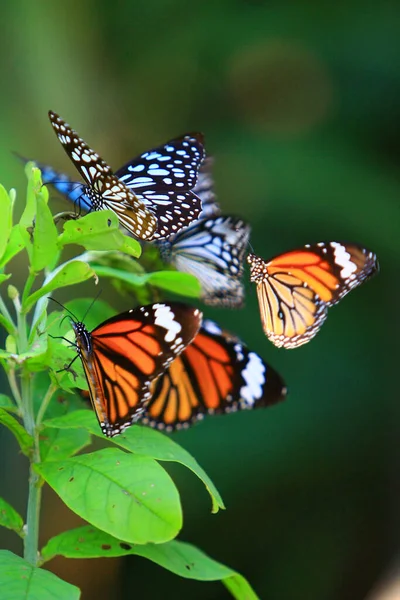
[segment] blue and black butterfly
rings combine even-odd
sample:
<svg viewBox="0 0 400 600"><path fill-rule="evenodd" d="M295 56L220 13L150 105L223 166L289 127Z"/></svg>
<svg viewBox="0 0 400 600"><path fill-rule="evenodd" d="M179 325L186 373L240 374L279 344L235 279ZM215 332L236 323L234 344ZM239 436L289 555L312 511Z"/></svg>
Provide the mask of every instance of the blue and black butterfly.
<svg viewBox="0 0 400 600"><path fill-rule="evenodd" d="M213 180L211 175L212 159L207 157L200 166L196 178L193 169L187 169L188 177L186 185L195 184L191 192L186 192L201 201L201 213L197 213L199 218L180 230L176 230L176 225L172 224L168 234L165 224L166 215L158 215L159 228L153 237L164 260L182 271L195 275L200 281L202 290L201 297L206 304L230 307L239 307L243 304L244 294L242 279L244 257L250 234L250 226L241 219L231 216L223 216L215 196ZM153 173L155 182L154 170L146 169L140 159L135 159L114 173L145 202L147 208L156 214L161 208L152 209L148 199L153 198L154 202L166 202L165 207L171 217L175 206L175 212L181 210L175 205L171 204L170 200L162 200L158 193L152 194L140 188L145 185L150 186L149 171ZM44 183L51 184L61 193L66 196L81 210L92 210L92 200L84 190L66 175L57 171L48 165L36 163L41 170ZM159 165L161 153L171 151L173 141L163 147L148 152L139 157L149 164L156 160ZM175 156L183 156L178 149Z"/></svg>
<svg viewBox="0 0 400 600"><path fill-rule="evenodd" d="M65 175L56 171L49 166L37 163L42 172L44 183L51 183L62 193L66 195L81 209L88 211L99 210L108 208L116 212L122 225L134 236L144 240L163 238L175 233L198 218L201 210L201 202L197 195L192 191L197 181L199 167L204 157L203 136L197 133L187 134L164 145L146 152L135 158L114 173L100 156L89 148L76 132L55 113L50 110L49 117L54 130L61 144L87 184L82 186L73 182ZM146 227L147 231L144 236L142 230Z"/></svg>

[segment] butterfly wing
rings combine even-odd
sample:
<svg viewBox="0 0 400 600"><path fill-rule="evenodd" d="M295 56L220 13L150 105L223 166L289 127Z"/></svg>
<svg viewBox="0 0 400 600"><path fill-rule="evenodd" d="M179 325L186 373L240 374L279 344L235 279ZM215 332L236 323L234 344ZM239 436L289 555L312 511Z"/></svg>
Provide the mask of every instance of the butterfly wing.
<svg viewBox="0 0 400 600"><path fill-rule="evenodd" d="M84 192L84 185L81 183L73 181L68 175L55 169L50 165L36 161L28 160L20 156L17 156L25 163L32 162L36 167L40 169L42 177L42 181L44 185L51 185L61 194L67 197L79 210L90 211L92 207L90 198Z"/></svg>
<svg viewBox="0 0 400 600"><path fill-rule="evenodd" d="M204 157L204 148L202 135L198 133L191 133L170 141L163 145L142 154L125 165L116 172L116 176L157 216L158 226L154 238L165 238L185 227L198 218L201 211L201 202L198 196L193 191L197 181L199 169Z"/></svg>
<svg viewBox="0 0 400 600"><path fill-rule="evenodd" d="M255 353L248 350L246 346L220 329L218 325L211 321L205 321L191 345L186 348L179 357L172 362L168 369L153 385L151 398L145 409L142 422L161 429L171 430L187 426L207 414L212 414L232 412L242 409L250 409L269 406L283 399L286 394L286 388L280 376Z"/></svg>
<svg viewBox="0 0 400 600"><path fill-rule="evenodd" d="M313 245L308 245L301 249L282 254L267 262L253 254L248 255L251 273L251 280L257 284L257 292L263 329L270 340L278 347L294 348L306 343L316 335L327 315L327 309L342 299L347 293L377 272L378 266L376 255L361 246L339 242L323 242Z"/></svg>
<svg viewBox="0 0 400 600"><path fill-rule="evenodd" d="M241 280L243 269L244 256L250 233L250 226L240 219L230 216L221 216L198 221L165 242L160 242L159 246L163 259L173 264L178 270L196 275L201 284L203 301L210 305L218 305L232 307L240 307L243 302L244 292Z"/></svg>
<svg viewBox="0 0 400 600"><path fill-rule="evenodd" d="M214 181L212 175L213 159L210 157L206 157L201 164L198 175L198 179L196 185L193 189L193 192L200 198L202 210L198 218L202 220L207 218L219 216L221 212L214 190Z"/></svg>
<svg viewBox="0 0 400 600"><path fill-rule="evenodd" d="M202 316L199 310L180 303L156 304L137 308L107 320L89 334L82 323L74 323L78 352L82 361L88 384L92 405L96 412L103 433L110 438L117 435L139 418L143 411L143 406L150 395L150 386L152 381L157 378L194 338L200 328Z"/></svg>
<svg viewBox="0 0 400 600"><path fill-rule="evenodd" d="M88 198L91 210L109 209L114 211L117 215L121 224L134 236L144 240L152 239L157 227L157 219L145 206L143 202L116 177L106 162L84 142L84 141L59 115L49 110L49 119L57 136L65 151L87 184L83 191Z"/></svg>

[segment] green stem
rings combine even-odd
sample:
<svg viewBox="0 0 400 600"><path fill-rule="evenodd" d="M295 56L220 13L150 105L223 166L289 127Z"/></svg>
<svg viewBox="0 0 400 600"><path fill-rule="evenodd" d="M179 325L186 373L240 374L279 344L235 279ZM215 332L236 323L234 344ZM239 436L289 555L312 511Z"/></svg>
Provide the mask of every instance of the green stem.
<svg viewBox="0 0 400 600"><path fill-rule="evenodd" d="M21 400L23 420L26 431L33 437L34 443L33 451L30 466L28 500L26 524L26 535L24 539L24 559L34 566L36 566L38 562L39 514L40 516L41 491L42 482L40 476L34 471L34 465L40 462L40 452L38 432L36 428L32 394L31 377L30 373L23 366L21 378ZM17 342L19 354L22 354L28 350L28 341L26 315L22 313L19 297L18 296L13 299L17 317L17 322L18 338ZM28 281L24 289L29 291Z"/></svg>
<svg viewBox="0 0 400 600"><path fill-rule="evenodd" d="M54 393L58 388L57 387L53 382L49 387L42 402L37 415L36 422L36 428L37 426L38 428L42 421L46 411L49 403Z"/></svg>
<svg viewBox="0 0 400 600"><path fill-rule="evenodd" d="M16 379L15 369L10 369L7 374L10 387L12 393L15 401L17 405L21 416L23 415L23 407L21 395Z"/></svg>
<svg viewBox="0 0 400 600"><path fill-rule="evenodd" d="M0 311L7 321L11 324L14 331L15 333L16 327L16 326L1 296L0 297ZM6 325L4 324L5 327L9 333L11 333Z"/></svg>
<svg viewBox="0 0 400 600"><path fill-rule="evenodd" d="M34 281L36 276L34 273L29 273L23 292L22 297L22 307L24 307L27 297L28 297L32 287ZM21 309L24 310L24 308Z"/></svg>

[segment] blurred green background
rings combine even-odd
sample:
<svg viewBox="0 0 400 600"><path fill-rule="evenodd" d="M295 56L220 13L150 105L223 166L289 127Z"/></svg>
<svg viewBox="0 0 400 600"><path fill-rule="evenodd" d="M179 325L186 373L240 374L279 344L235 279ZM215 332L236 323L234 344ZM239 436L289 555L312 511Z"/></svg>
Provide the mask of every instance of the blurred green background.
<svg viewBox="0 0 400 600"><path fill-rule="evenodd" d="M190 451L217 483L228 509L212 517L208 497L196 479L182 469L171 469L182 492L185 522L181 537L246 575L261 597L268 600L356 600L365 598L394 559L400 540L399 500L398 317L398 277L400 204L400 4L393 1L340 3L224 0L217 2L190 3L182 0L47 2L15 1L2 4L0 124L0 182L24 195L25 181L23 170L11 151L42 160L75 175L46 118L50 108L60 113L115 169L138 153L186 131L203 130L208 152L215 156L215 183L223 211L240 215L252 223L254 251L266 258L302 244L324 240L352 240L377 251L381 267L380 275L348 296L330 315L320 334L307 346L289 351L275 349L261 331L255 289L249 287L244 311L208 310L204 312L239 335L285 376L290 392L287 402L265 411L210 418L188 431L175 434L174 439ZM84 589L83 599L157 598L228 599L223 586L183 580L140 558L117 561L53 561L48 567ZM2 429L1 494L25 513L26 466L10 437ZM43 540L77 522L49 492L43 505ZM21 549L13 537L3 534L2 542L15 551ZM17 286L26 276L22 260L13 282ZM125 300L116 300L109 292L116 310L128 308ZM62 302L78 293L65 289ZM55 210L66 205L54 197Z"/></svg>

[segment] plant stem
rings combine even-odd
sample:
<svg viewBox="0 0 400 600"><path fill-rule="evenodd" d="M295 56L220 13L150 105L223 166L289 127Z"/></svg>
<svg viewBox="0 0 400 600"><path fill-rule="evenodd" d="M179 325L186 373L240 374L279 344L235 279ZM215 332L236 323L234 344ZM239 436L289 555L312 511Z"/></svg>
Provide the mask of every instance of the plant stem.
<svg viewBox="0 0 400 600"><path fill-rule="evenodd" d="M23 292L22 297L22 307L24 307L25 302L27 298L28 297L34 281L36 276L34 273L29 273Z"/></svg>
<svg viewBox="0 0 400 600"><path fill-rule="evenodd" d="M21 394L17 383L15 373L15 369L10 369L7 374L8 378L8 381L15 401L18 407L21 417L23 414L23 410Z"/></svg>
<svg viewBox="0 0 400 600"><path fill-rule="evenodd" d="M37 415L36 422L36 428L37 426L38 428L42 421L49 403L54 393L57 389L57 387L53 382L49 387L42 402Z"/></svg>
<svg viewBox="0 0 400 600"><path fill-rule="evenodd" d="M33 451L30 466L28 500L26 524L26 535L24 539L24 559L35 567L38 562L39 517L40 513L41 491L42 482L40 476L35 472L34 467L35 463L40 463L40 456L39 439L35 421L30 373L23 366L21 377L21 402L24 425L27 432L33 437L34 443ZM26 316L21 311L21 306L18 296L14 300L14 304L17 316L18 332L18 350L21 355L28 350L28 341ZM28 281L25 289L29 288Z"/></svg>
<svg viewBox="0 0 400 600"><path fill-rule="evenodd" d="M16 330L16 327L14 322L1 296L0 297L0 311L5 318L8 322L8 323L12 325L13 329ZM11 333L5 323L3 323L9 334L10 333Z"/></svg>

